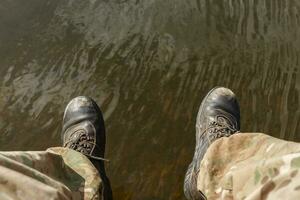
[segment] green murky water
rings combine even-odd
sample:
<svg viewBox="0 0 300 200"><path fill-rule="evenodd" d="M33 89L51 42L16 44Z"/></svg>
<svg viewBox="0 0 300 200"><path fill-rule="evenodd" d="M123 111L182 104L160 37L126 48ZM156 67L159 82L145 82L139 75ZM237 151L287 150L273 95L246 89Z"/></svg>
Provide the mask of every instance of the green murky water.
<svg viewBox="0 0 300 200"><path fill-rule="evenodd" d="M1 0L0 8L0 150L42 150L48 147L59 145L62 113L69 99L79 95L87 95L93 97L101 106L104 113L108 136L107 156L111 161L107 167L112 183L115 199L130 200L169 200L183 199L182 185L185 171L192 157L194 148L194 125L198 107L206 92L216 85L226 86L234 90L240 99L242 118L242 130L264 132L285 139L300 141L300 109L299 105L300 79L300 2L296 0L175 0L66 0Z"/></svg>

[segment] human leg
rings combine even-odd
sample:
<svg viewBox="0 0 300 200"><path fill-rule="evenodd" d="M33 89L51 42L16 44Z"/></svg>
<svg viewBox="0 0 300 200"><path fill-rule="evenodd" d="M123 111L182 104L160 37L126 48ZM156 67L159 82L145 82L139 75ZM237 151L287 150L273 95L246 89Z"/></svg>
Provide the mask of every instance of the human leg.
<svg viewBox="0 0 300 200"><path fill-rule="evenodd" d="M46 151L12 152L0 152L0 199L96 199L103 199L108 200L112 199L112 194L109 181L106 175L104 166L105 134L104 124L101 112L98 106L92 99L85 97L77 97L70 102L65 111L62 135L63 147L59 147L51 148Z"/></svg>
<svg viewBox="0 0 300 200"><path fill-rule="evenodd" d="M259 133L239 133L239 108L235 96L229 89L223 88L214 88L204 99L200 107L196 124L196 143L195 154L186 174L184 188L186 197L190 200L209 199L284 199L297 199L300 195L300 175L299 171L300 165L300 144L277 139L267 135Z"/></svg>

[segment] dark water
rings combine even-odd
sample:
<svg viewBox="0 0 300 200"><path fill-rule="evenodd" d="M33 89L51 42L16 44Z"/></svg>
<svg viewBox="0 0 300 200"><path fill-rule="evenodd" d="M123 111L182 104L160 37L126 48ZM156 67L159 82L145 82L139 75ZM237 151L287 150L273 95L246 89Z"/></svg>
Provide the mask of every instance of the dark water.
<svg viewBox="0 0 300 200"><path fill-rule="evenodd" d="M108 136L107 156L111 161L107 168L112 182L115 199L126 200L148 200L183 199L182 184L185 171L192 157L194 146L194 125L198 107L205 93L213 87L219 85L230 87L239 97L242 115L242 130L264 132L285 139L300 141L300 110L299 106L300 78L300 1L296 0L146 0L70 0L66 1L54 0L1 0L0 5L0 150L42 150L48 147L60 145L60 134L62 113L68 101L77 95L87 95L93 97L101 106L104 113Z"/></svg>

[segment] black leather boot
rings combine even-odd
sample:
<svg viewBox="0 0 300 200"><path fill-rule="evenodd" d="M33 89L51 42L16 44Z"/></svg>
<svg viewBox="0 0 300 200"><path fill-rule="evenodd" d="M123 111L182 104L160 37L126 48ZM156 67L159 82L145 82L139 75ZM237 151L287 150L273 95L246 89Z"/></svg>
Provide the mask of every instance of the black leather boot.
<svg viewBox="0 0 300 200"><path fill-rule="evenodd" d="M209 92L204 99L201 104L198 114L196 122L196 146L194 156L192 161L187 170L185 177L184 187L184 191L185 195L188 200L194 200L207 199L201 192L197 190L197 180L199 172L201 162L208 148L213 142L219 138L224 137L228 137L233 134L240 130L240 111L238 102L234 93L230 90L226 88L220 87L216 87Z"/></svg>
<svg viewBox="0 0 300 200"><path fill-rule="evenodd" d="M101 177L103 184L102 199L108 200L112 200L112 193L109 180L106 175L104 164L105 143L106 141L104 121L102 115L101 111L95 101L88 97L83 96L79 96L70 101L67 106L64 113L63 121L62 138L63 146L77 151L87 156L97 169Z"/></svg>

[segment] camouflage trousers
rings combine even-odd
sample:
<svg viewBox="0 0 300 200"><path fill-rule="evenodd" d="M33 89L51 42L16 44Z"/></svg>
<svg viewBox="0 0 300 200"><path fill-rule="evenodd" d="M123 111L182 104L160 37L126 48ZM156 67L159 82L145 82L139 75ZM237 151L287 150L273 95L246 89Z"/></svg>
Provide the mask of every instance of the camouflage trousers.
<svg viewBox="0 0 300 200"><path fill-rule="evenodd" d="M89 160L87 157L73 150L65 148L58 147L56 148L51 148L44 151L12 152L0 152L0 199L3 200L20 199L33 200L50 199L54 200L58 199L62 200L77 199L99 199L102 186L102 183L98 171Z"/></svg>
<svg viewBox="0 0 300 200"><path fill-rule="evenodd" d="M226 138L220 138L211 145L205 155L201 163L200 170L197 181L197 188L209 199L236 199L259 200L268 199L273 200L292 199L290 200L300 199L300 144L277 139L267 135L259 133L239 133Z"/></svg>
<svg viewBox="0 0 300 200"><path fill-rule="evenodd" d="M251 199L255 200L266 199L278 200L281 199L299 199L300 195L300 144L292 142L283 141L261 133L240 133L227 138L223 138L219 139L212 144L207 151L201 163L200 170L197 181L197 188L205 194L208 199ZM103 186L98 171L89 160L83 155L73 150L59 147L41 151L19 152L0 152L0 200L17 199L28 199L32 200L43 199L99 199Z"/></svg>

